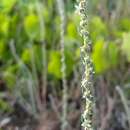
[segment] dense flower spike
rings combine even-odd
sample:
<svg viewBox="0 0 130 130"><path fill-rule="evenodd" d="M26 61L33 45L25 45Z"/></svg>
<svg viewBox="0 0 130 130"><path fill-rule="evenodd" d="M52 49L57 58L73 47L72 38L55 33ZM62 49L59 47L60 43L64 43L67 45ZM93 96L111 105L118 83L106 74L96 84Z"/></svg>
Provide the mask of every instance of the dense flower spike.
<svg viewBox="0 0 130 130"><path fill-rule="evenodd" d="M66 74L66 70L65 55L64 41L65 25L65 18L66 20L65 16L65 12L64 1L62 0L57 0L58 8L59 13L61 22L60 29L60 38L61 42L60 40L61 50L61 67L62 79L63 89L63 93L62 104L63 102L62 107L62 117L61 121L62 119L61 123L62 121L61 126L61 130L66 130L68 125L67 120L67 104L68 106L67 101L67 87Z"/></svg>
<svg viewBox="0 0 130 130"><path fill-rule="evenodd" d="M89 39L89 32L87 31L88 21L87 8L88 10L87 3L88 5L87 0L81 0L79 1L78 12L81 18L80 25L80 33L84 40L84 43L82 47L81 48L81 54L82 62L84 70L84 73L81 84L83 97L85 100L85 105L84 110L82 115L83 123L82 121L82 126L83 126L85 130L92 130L94 129L92 123L93 107L94 104L93 99L93 72L94 74L92 62L90 55L91 53L91 43Z"/></svg>

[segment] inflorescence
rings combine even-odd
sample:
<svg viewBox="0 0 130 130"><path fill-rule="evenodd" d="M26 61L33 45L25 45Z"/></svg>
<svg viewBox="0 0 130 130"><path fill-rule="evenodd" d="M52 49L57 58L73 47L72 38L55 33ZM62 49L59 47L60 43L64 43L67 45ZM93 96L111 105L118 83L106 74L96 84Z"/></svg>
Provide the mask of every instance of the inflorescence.
<svg viewBox="0 0 130 130"><path fill-rule="evenodd" d="M90 40L89 39L89 33L87 29L88 29L88 10L87 12L88 6L87 8L88 3L87 0L81 0L79 1L78 12L81 18L80 23L80 34L82 37L84 41L84 43L82 47L81 48L81 55L82 61L84 72L81 83L82 92L83 96L84 101L85 99L85 104L82 116L82 126L83 126L85 130L92 130L94 129L92 124L93 112L94 101L93 98L93 74L94 74L92 61L91 58L91 49L92 45Z"/></svg>

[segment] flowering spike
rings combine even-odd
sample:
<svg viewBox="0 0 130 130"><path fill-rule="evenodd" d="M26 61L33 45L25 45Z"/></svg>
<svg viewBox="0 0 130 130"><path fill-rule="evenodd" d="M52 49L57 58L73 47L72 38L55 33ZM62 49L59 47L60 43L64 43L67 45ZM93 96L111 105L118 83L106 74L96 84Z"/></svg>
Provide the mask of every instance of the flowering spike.
<svg viewBox="0 0 130 130"><path fill-rule="evenodd" d="M81 54L82 62L84 70L84 74L81 82L81 86L82 90L83 98L85 101L85 105L84 110L82 116L83 121L82 122L82 126L83 126L85 130L92 130L94 129L92 123L93 108L94 104L93 95L93 74L94 74L92 62L91 57L91 47L92 45L90 40L89 39L89 33L87 29L88 24L88 20L87 9L88 9L87 4L88 4L87 0L81 0L79 1L79 5L78 8L77 6L78 12L81 18L80 25L80 33L82 37L84 40L84 44L81 48Z"/></svg>

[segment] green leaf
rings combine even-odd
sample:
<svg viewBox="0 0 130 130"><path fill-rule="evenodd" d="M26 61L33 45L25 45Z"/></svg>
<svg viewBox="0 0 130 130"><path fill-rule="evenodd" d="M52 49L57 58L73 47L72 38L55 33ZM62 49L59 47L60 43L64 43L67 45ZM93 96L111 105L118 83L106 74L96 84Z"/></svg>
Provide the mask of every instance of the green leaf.
<svg viewBox="0 0 130 130"><path fill-rule="evenodd" d="M107 69L108 68L107 59L105 59L104 54L104 48L103 50L104 46L104 41L97 41L94 46L94 47L92 55L93 62L95 67L96 73L100 73Z"/></svg>
<svg viewBox="0 0 130 130"><path fill-rule="evenodd" d="M10 90L12 90L14 88L16 81L16 71L18 68L18 66L17 65L13 65L11 66L10 66L4 71L3 76L4 80L5 80L7 85Z"/></svg>
<svg viewBox="0 0 130 130"><path fill-rule="evenodd" d="M49 0L47 1L48 3L48 7L50 10L53 9L54 4L54 0Z"/></svg>
<svg viewBox="0 0 130 130"><path fill-rule="evenodd" d="M61 72L60 67L61 69L61 59L60 61L61 57L60 52L58 51L51 51L50 54L50 60L48 64L48 72L53 75L57 78L61 78Z"/></svg>
<svg viewBox="0 0 130 130"><path fill-rule="evenodd" d="M0 14L0 27L1 25L0 30L0 34L4 35L2 36L7 36L9 31L9 24L10 20L9 17L1 13Z"/></svg>
<svg viewBox="0 0 130 130"><path fill-rule="evenodd" d="M108 34L107 26L106 25L100 17L96 16L91 19L89 27L90 31L90 35L93 41L97 41L95 40L103 37L105 38Z"/></svg>
<svg viewBox="0 0 130 130"><path fill-rule="evenodd" d="M35 39L39 40L40 39L41 41L40 33L41 29L40 31L40 23L39 18L36 14L30 13L32 14L27 15L24 20L24 27L26 32L30 39ZM42 37L44 37L44 31L43 33L42 31L43 35Z"/></svg>
<svg viewBox="0 0 130 130"><path fill-rule="evenodd" d="M108 45L108 49L107 47L108 53L108 57L106 58L108 58L110 62L110 66L112 67L117 65L119 61L118 58L119 60L119 49L115 43L114 42L110 42Z"/></svg>
<svg viewBox="0 0 130 130"><path fill-rule="evenodd" d="M61 79L62 75L61 74L61 55L59 51L50 51L50 57L48 65L48 72L54 76L59 79ZM72 56L70 51L65 50L65 54L66 60L65 59L66 71L66 75L68 76L72 73L74 64L73 56Z"/></svg>
<svg viewBox="0 0 130 130"><path fill-rule="evenodd" d="M22 53L22 61L27 64L30 64L31 60L30 62L31 58L31 50L28 48L24 49L24 51Z"/></svg>
<svg viewBox="0 0 130 130"><path fill-rule="evenodd" d="M74 38L76 39L77 35L77 32L76 27L73 22L69 22L67 26L67 33L69 37Z"/></svg>
<svg viewBox="0 0 130 130"><path fill-rule="evenodd" d="M127 58L127 59L130 63L130 32L128 33L124 33L123 36L123 40L122 47L121 48L123 53Z"/></svg>
<svg viewBox="0 0 130 130"><path fill-rule="evenodd" d="M130 31L130 19L128 18L124 18L122 19L118 22L118 26L119 30L124 31Z"/></svg>
<svg viewBox="0 0 130 130"><path fill-rule="evenodd" d="M0 41L0 61L1 61L6 64L8 63L11 57L10 51L9 51L7 43L2 39Z"/></svg>
<svg viewBox="0 0 130 130"><path fill-rule="evenodd" d="M12 8L16 2L18 0L2 0L0 1L0 5L1 7L3 12L9 12ZM1 10L0 9L0 11L1 11Z"/></svg>
<svg viewBox="0 0 130 130"><path fill-rule="evenodd" d="M51 22L50 21L50 16L49 9L46 7L44 7L42 12L43 12L44 21L47 23Z"/></svg>
<svg viewBox="0 0 130 130"><path fill-rule="evenodd" d="M34 59L34 60L36 67L37 71L39 71L40 72L43 66L42 63L44 62L42 61L43 59L42 53L43 55L43 50L41 46L39 45L35 45L31 48L27 48L23 50L22 54L21 58L22 56L22 61L26 64L30 65L31 66L32 61L31 63L32 59L33 57ZM31 56L35 55L34 56L34 57ZM33 55L31 54L34 53Z"/></svg>
<svg viewBox="0 0 130 130"><path fill-rule="evenodd" d="M119 51L116 45L113 43L112 42L108 44L106 44L104 40L101 40L97 41L94 45L93 54L92 52L92 57L94 64L96 72L97 73L102 73L108 69L113 67L117 65L118 63L118 55Z"/></svg>

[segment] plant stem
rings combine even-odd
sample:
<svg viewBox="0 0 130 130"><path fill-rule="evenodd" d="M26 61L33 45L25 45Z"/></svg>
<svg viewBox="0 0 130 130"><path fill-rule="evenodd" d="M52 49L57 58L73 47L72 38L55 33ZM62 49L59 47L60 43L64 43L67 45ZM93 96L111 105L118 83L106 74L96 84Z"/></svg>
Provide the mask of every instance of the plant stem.
<svg viewBox="0 0 130 130"><path fill-rule="evenodd" d="M65 26L65 11L64 4L63 0L57 0L58 8L61 21L60 32L61 41L60 39L61 49L61 69L62 79L63 87L63 91L62 104L63 102L62 109L62 115L61 122L62 120L61 130L66 130L68 125L67 120L67 105L68 107L67 100L67 86L66 75L66 71L65 56L65 51L64 42Z"/></svg>

